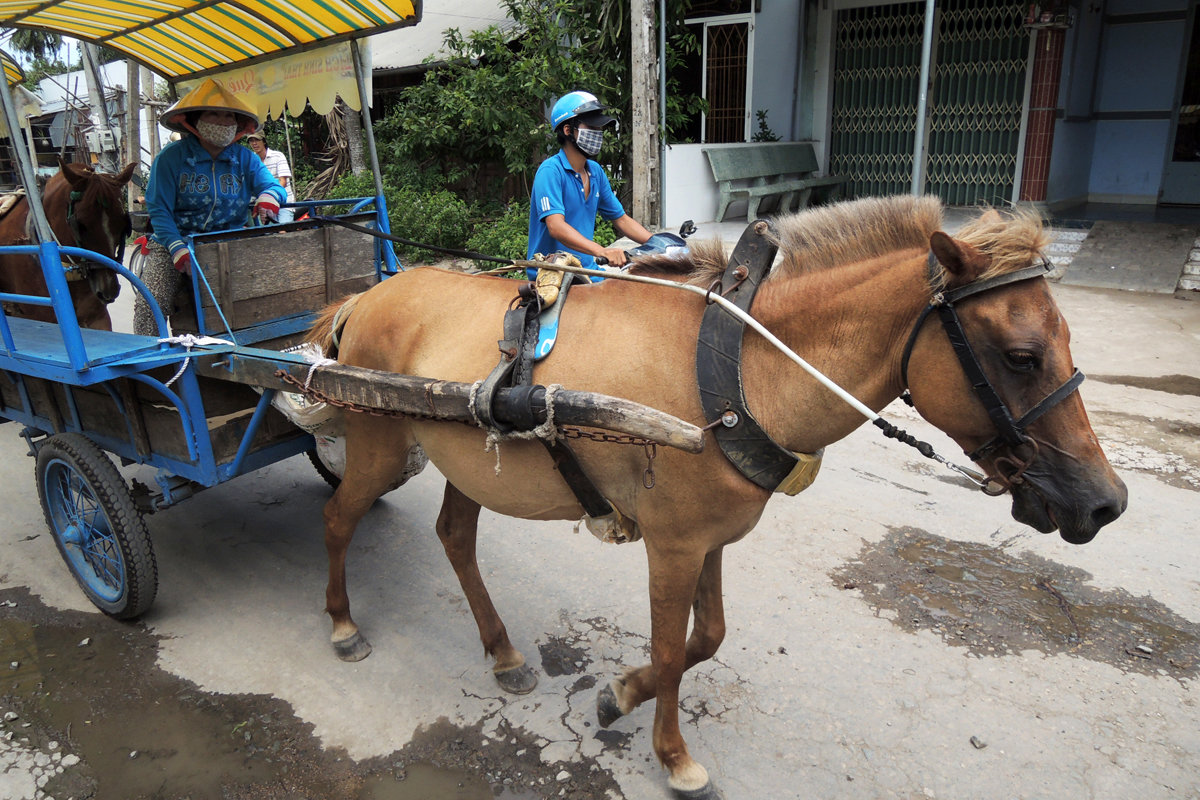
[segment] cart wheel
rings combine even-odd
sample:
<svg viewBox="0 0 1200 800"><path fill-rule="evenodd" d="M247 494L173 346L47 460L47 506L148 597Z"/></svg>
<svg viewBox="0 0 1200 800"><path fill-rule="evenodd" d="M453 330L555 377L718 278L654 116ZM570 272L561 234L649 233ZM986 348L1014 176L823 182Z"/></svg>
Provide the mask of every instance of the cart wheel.
<svg viewBox="0 0 1200 800"><path fill-rule="evenodd" d="M100 610L118 619L133 619L148 610L153 602L157 587L157 568L151 542L141 515L135 506L123 479L109 458L83 434L67 433L52 436L38 448L36 467L37 488L47 522L60 552L83 591Z"/></svg>
<svg viewBox="0 0 1200 800"><path fill-rule="evenodd" d="M307 455L317 473L328 483L330 487L336 490L341 482L341 478L328 467L321 458L315 447L307 451Z"/></svg>

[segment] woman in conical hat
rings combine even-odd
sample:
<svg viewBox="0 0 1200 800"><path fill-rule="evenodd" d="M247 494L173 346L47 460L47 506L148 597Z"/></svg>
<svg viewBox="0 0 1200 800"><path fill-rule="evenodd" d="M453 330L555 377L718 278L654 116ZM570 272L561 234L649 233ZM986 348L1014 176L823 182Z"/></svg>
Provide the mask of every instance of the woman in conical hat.
<svg viewBox="0 0 1200 800"><path fill-rule="evenodd" d="M190 134L165 146L152 165L145 198L154 232L141 277L160 307L169 315L175 293L184 275L190 275L193 264L188 237L197 233L243 228L250 208L261 221L276 220L287 193L254 152L235 143L258 128L259 120L253 108L214 79L207 78L162 114L161 124L171 131ZM148 304L140 294L135 302L134 332L143 335L158 336Z"/></svg>

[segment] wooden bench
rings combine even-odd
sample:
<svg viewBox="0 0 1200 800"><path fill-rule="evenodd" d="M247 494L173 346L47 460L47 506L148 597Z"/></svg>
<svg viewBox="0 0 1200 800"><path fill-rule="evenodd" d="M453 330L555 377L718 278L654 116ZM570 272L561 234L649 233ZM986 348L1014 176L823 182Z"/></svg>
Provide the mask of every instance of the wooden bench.
<svg viewBox="0 0 1200 800"><path fill-rule="evenodd" d="M757 218L760 203L765 198L779 196L778 208L781 213L789 210L795 198L799 208L807 207L816 188L829 187L834 192L839 191L847 178L840 176L817 176L818 164L812 144L808 142L788 142L784 143L755 143L708 148L704 149L720 191L720 198L716 221L722 221L732 201L745 198L748 202L747 220L752 221ZM748 185L733 185L741 181L749 181Z"/></svg>

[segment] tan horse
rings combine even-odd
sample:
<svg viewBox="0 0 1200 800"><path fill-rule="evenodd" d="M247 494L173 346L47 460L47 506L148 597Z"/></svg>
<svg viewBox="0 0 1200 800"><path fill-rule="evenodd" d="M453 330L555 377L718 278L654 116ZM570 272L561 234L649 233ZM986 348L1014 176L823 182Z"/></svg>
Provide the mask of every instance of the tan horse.
<svg viewBox="0 0 1200 800"><path fill-rule="evenodd" d="M881 409L902 394L906 344L915 325L906 372L916 410L970 452L997 435L935 318L920 316L930 301L930 249L940 264L935 281L949 289L1039 263L1045 239L1039 220L988 213L951 237L941 232L941 205L934 199L891 198L856 201L777 220L781 260L759 291L751 311L774 335L872 409ZM650 490L642 483L647 462L641 448L585 441L572 443L584 470L612 504L636 524L644 538L649 568L652 629L651 664L628 670L602 691L598 706L602 726L656 698L653 745L675 791L685 797L719 797L705 770L689 753L677 721L682 672L715 654L725 634L721 589L722 551L753 529L772 493L743 478L708 435L700 456L660 447L654 464L655 484ZM346 476L324 510L326 544L330 561L327 601L337 654L351 661L371 651L351 618L345 580L345 553L361 517L404 469L409 446L418 442L448 481L436 529L470 605L499 684L508 691L529 692L537 681L508 636L483 583L475 558L476 526L481 505L505 515L538 520L580 518L580 506L539 443L501 443L500 472L495 454L485 452L483 430L459 424L348 414ZM624 397L704 425L696 374L697 337L705 299L681 290L610 280L574 290L562 315L556 349L535 369L534 382ZM387 280L356 299L340 337L340 362L381 370L473 383L487 374L497 361L501 316L515 295L515 281L418 268ZM1127 492L1097 444L1078 394L1070 391L1027 428L1038 456L1023 461L1004 443L981 458L981 467L1013 490L1012 516L1046 533L1057 528L1068 542L1086 542L1124 510ZM1068 330L1043 276L993 288L962 301L958 313L985 373L1016 419L1068 381L1073 371ZM742 363L747 405L773 439L794 452L813 452L850 434L865 418L807 375L754 332L746 333ZM693 282L705 287L726 267L716 243L692 251ZM332 309L313 331L328 342Z"/></svg>
<svg viewBox="0 0 1200 800"><path fill-rule="evenodd" d="M131 163L118 175L98 173L86 165L66 163L60 160L60 171L49 180L42 191L43 207L59 245L81 247L116 259L131 229L124 201L124 189L137 165ZM81 262L69 274L68 285L79 324L83 327L109 330L113 327L106 307L118 296L120 288L116 272L89 262ZM34 256L0 255L0 291L33 296L49 296L39 261ZM0 221L0 245L30 244L32 240L28 201L23 196ZM51 307L19 304L12 311L19 316L50 322L57 322Z"/></svg>

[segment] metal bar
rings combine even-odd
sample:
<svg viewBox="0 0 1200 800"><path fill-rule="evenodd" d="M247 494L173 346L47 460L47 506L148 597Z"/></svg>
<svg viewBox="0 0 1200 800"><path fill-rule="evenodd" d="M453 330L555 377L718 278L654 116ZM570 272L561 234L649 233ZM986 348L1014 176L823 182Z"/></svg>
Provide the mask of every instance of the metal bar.
<svg viewBox="0 0 1200 800"><path fill-rule="evenodd" d="M377 208L380 230L391 233L376 145L370 113L370 94L367 90L365 72L359 42L355 40L350 42L350 47L360 99L360 111L371 164L373 179L377 196ZM383 271L395 272L398 264L394 251L389 243L382 246ZM377 273L382 269L377 263Z"/></svg>
<svg viewBox="0 0 1200 800"><path fill-rule="evenodd" d="M935 0L926 0L925 11L921 66L913 160L911 192L914 196L920 196L924 190L924 154L926 146L926 122L935 4Z"/></svg>
<svg viewBox="0 0 1200 800"><path fill-rule="evenodd" d="M34 223L34 230L38 241L51 241L54 237L43 207L40 191L37 185L35 167L31 164L28 151L20 146L11 149L27 193L27 201ZM14 140L22 128L17 115L11 89L6 80L0 80L0 99L8 128Z"/></svg>
<svg viewBox="0 0 1200 800"><path fill-rule="evenodd" d="M275 395L275 389L265 388L262 393L257 404L232 462L228 467L228 475L232 477L241 474L241 467L249 451L254 438L258 431Z"/></svg>

